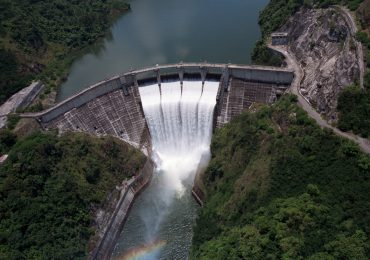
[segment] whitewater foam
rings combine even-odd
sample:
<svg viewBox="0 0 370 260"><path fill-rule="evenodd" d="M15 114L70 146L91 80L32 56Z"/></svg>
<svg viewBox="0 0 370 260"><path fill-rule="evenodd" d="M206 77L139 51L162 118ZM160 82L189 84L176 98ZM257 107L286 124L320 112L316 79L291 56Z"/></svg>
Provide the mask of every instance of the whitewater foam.
<svg viewBox="0 0 370 260"><path fill-rule="evenodd" d="M184 192L183 181L196 171L203 158L208 158L210 144L212 132L213 116L213 112L216 102L216 98L219 82L206 81L202 87L202 82L194 81L184 81L181 89L180 82L174 82L162 83L160 89L157 84L139 88L140 94L145 115L151 135L152 141L153 158L159 168L164 174L164 178L168 181L168 185L180 195Z"/></svg>

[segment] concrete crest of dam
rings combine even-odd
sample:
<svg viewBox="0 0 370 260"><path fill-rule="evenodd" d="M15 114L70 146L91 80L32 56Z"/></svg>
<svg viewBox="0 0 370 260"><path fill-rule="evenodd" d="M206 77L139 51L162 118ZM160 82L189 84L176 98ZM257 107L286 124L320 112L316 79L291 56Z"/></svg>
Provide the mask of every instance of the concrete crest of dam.
<svg viewBox="0 0 370 260"><path fill-rule="evenodd" d="M124 210L120 214L117 208L117 217L110 226L113 231L108 229L97 250L91 258L108 259L113 251L116 258L139 257L134 259L186 259L191 242L192 230L196 215L196 205L190 194L195 174L207 165L210 154L209 148L213 129L222 126L254 103L272 104L290 85L294 76L293 70L269 67L235 65L229 64L181 63L179 64L159 66L130 72L98 83L86 89L53 107L40 113L22 115L36 118L45 129L57 128L60 132L77 131L90 133L98 136L109 135L117 137L141 150L153 160L156 166L155 173L149 186L132 207L131 214L127 216L133 201L140 190L135 187L144 187L148 179L148 169L139 177L140 183L129 189L129 202L122 198ZM121 225L126 220L126 226Z"/></svg>

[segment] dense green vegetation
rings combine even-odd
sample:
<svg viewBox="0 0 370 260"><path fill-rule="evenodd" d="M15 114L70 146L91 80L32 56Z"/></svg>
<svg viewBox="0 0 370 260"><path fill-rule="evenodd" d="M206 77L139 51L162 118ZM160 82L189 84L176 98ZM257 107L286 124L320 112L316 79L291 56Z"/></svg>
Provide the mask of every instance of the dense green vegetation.
<svg viewBox="0 0 370 260"><path fill-rule="evenodd" d="M365 59L367 68L365 73L364 82L364 89L361 89L357 86L351 86L343 90L339 97L338 102L338 107L339 115L338 126L341 130L346 131L352 131L356 134L359 134L364 137L370 137L370 37L364 32L361 31L356 34L357 39L361 42L364 47L365 51Z"/></svg>
<svg viewBox="0 0 370 260"><path fill-rule="evenodd" d="M128 9L129 5L120 0L99 0L85 1L63 0L23 0L19 1L5 0L0 0L0 79L0 103L17 91L28 84L33 77L41 77L47 84L52 85L65 74L74 52L94 42L105 34L111 24L111 17Z"/></svg>
<svg viewBox="0 0 370 260"><path fill-rule="evenodd" d="M370 255L370 174L370 158L361 152L357 146L348 140L339 138L328 130L321 130L296 103L296 96L285 96L271 107L262 107L257 113L244 113L223 128L216 131L212 141L212 159L202 179L205 186L205 205L201 210L195 230L191 255L192 259L368 259Z"/></svg>
<svg viewBox="0 0 370 260"><path fill-rule="evenodd" d="M344 131L352 131L356 134L359 134L365 138L370 136L370 87L366 90L362 90L357 86L351 86L344 89L340 95L338 102L339 119L338 124L338 128ZM367 75L370 76L370 74Z"/></svg>
<svg viewBox="0 0 370 260"><path fill-rule="evenodd" d="M106 138L98 139L82 134L70 134L58 137L54 134L37 133L16 142L16 137L8 131L0 132L0 146L3 151L10 149L9 156L5 164L0 167L0 259L77 259L85 257L87 243L94 230L92 226L93 209L102 204L114 187L124 179L133 175L142 167L145 157L139 152L127 145L113 138Z"/></svg>

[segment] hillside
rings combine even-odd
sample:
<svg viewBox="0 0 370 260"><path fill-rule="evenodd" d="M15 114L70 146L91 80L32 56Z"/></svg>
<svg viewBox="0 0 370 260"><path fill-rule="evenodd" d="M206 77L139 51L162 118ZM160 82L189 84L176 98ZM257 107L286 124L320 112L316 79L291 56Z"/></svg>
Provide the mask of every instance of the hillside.
<svg viewBox="0 0 370 260"><path fill-rule="evenodd" d="M364 58L367 66L364 81L364 89L360 89L357 85L351 86L343 91L338 101L338 110L340 114L338 126L341 130L347 131L351 131L366 138L370 138L370 65L370 0L365 0L358 9L356 13L359 18L362 27L360 32L357 33L357 37L364 47Z"/></svg>
<svg viewBox="0 0 370 260"><path fill-rule="evenodd" d="M350 62L346 60L343 64L339 63L327 68L321 68L314 71L305 71L309 75L304 78L307 82L303 86L308 93L310 101L315 105L317 110L330 121L343 131L347 131L352 132L366 138L370 137L369 119L370 107L370 97L369 93L370 85L370 39L369 35L370 23L370 0L349 0L345 1L329 0L315 0L309 1L287 0L271 0L265 9L261 12L259 22L262 32L262 40L257 43L252 55L253 62L260 64L280 66L284 63L282 57L271 52L266 46L266 42L271 32L278 30L287 30L296 31L295 37L299 36L299 30L297 30L297 21L292 21L292 17L298 19L298 23L304 24L306 18L303 14L312 12L306 9L319 8L326 8L338 4L346 5L358 17L360 27L356 37L361 43L364 49L364 56L366 68L364 79L364 89L360 89L358 85L358 79L348 84L348 79L343 80L341 75L346 73L353 74L352 70L346 67ZM329 45L322 44L328 32L323 28L325 24L315 18L313 26L318 27L310 32L320 36L320 40L316 42L312 42L313 37L300 42L302 45L306 45L312 48L301 53L301 57L308 59L300 64L304 67L311 61L314 69L319 62L310 56L313 55L324 56L325 50ZM324 78L324 82L318 82L322 74L324 75L329 74L329 71L336 71L339 75L339 80L332 76ZM340 25L337 21L333 23L329 21L331 26L335 24L339 26L330 31L340 30ZM292 40L292 44L291 48L294 53L298 43ZM339 48L342 48L342 42L339 42ZM345 49L340 55L344 55ZM348 85L343 85L346 81ZM322 29L322 35L319 34Z"/></svg>
<svg viewBox="0 0 370 260"><path fill-rule="evenodd" d="M14 1L10 0L0 0L0 87L0 104L4 102L7 98L22 88L26 87L32 79L38 78L47 83L47 94L56 87L67 74L70 64L83 48L95 42L106 34L115 16L129 9L129 5L120 0L103 0L81 1L55 0L48 1L44 0L35 1L31 0Z"/></svg>
<svg viewBox="0 0 370 260"><path fill-rule="evenodd" d="M15 136L8 132L0 132L0 148L9 150L9 156L4 165L0 165L0 259L75 259L86 258L88 247L88 241L95 231L94 220L96 209L103 207L108 196L124 179L129 178L138 172L142 167L145 161L145 156L130 146L112 138L95 138L88 135L73 133L59 137L51 133L35 133L25 138L17 141Z"/></svg>
<svg viewBox="0 0 370 260"><path fill-rule="evenodd" d="M370 255L370 201L370 158L361 152L358 147L349 141L338 137L329 131L320 129L295 103L295 96L285 96L271 107L263 107L256 113L246 112L223 128L216 131L212 141L212 159L202 179L205 189L205 205L201 210L195 230L191 259L368 259Z"/></svg>
<svg viewBox="0 0 370 260"><path fill-rule="evenodd" d="M302 8L326 8L333 5L340 4L346 5L350 10L357 10L361 4L364 0L312 0L305 1L297 0L271 0L264 10L260 13L259 22L261 29L262 35L262 39L257 43L255 48L252 54L252 59L254 63L268 65L275 65L279 64L277 55L271 55L271 52L266 48L265 41L269 36L272 32L277 30L287 22L289 18ZM370 23L366 26L370 27Z"/></svg>

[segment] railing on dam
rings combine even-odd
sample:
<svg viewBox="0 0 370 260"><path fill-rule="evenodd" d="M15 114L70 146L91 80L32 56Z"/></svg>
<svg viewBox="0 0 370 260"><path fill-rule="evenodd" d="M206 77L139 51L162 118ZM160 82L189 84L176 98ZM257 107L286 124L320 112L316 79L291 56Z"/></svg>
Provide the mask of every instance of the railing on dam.
<svg viewBox="0 0 370 260"><path fill-rule="evenodd" d="M154 67L131 71L111 78L92 85L49 109L38 113L23 114L22 117L31 117L36 118L42 123L46 123L71 110L77 108L98 97L121 88L126 95L128 95L128 88L136 86L144 86L148 83L154 82L160 84L161 81L176 80L182 81L194 78L204 81L208 79L219 80L222 78L227 80L229 77L258 82L271 82L288 85L292 82L294 75L293 71L288 69L253 65L220 64L200 63L178 63L178 64L154 66Z"/></svg>

